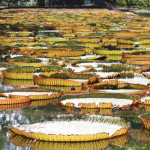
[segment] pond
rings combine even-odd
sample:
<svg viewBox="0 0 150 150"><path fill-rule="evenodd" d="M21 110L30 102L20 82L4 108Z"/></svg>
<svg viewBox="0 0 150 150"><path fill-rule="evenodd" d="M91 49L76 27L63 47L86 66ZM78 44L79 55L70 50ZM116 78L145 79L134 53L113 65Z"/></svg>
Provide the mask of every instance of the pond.
<svg viewBox="0 0 150 150"><path fill-rule="evenodd" d="M1 122L0 129L1 139L0 143L0 147L2 150L9 149L14 150L12 149L23 150L32 149L30 146L26 147L21 147L21 143L20 141L19 143L19 139L13 144L8 140L10 138L8 137L9 133L8 124L14 125L29 124L46 121L50 121L56 118L58 116L56 115L65 114L71 114L64 109L65 108L60 108L56 105L49 104L46 106L29 107L17 110L1 111L0 112ZM140 149L149 149L150 145L146 144L145 143L150 140L149 139L150 131L144 131L147 129L142 129L142 126L138 116L144 112L145 112L144 108L135 111L131 110L113 110L112 112L112 116L118 116L124 118L131 126L131 127L128 138L127 139L123 141L118 142L118 146L111 143L106 148L107 150L111 149L113 150L118 149L116 150L133 149L137 150ZM73 112L74 117L78 117L86 114L82 114L78 113L82 110L76 108ZM99 114L101 110L97 110L97 112L91 112L91 114ZM60 148L61 143L57 144L56 144L55 150L56 149ZM95 147L94 143L92 148L92 145L90 149L94 149ZM70 147L70 149L75 149L74 145L73 147ZM21 142L25 143L25 140ZM63 149L63 143L61 148ZM36 149L40 149L40 146ZM46 141L45 143L45 148L46 146ZM142 142L141 138L142 139L144 140ZM145 133L143 136L143 132ZM20 143L20 146L16 146L19 145ZM123 142L128 142L126 143ZM43 146L44 148L44 143Z"/></svg>
<svg viewBox="0 0 150 150"><path fill-rule="evenodd" d="M65 149L74 150L98 150L102 149L111 150L124 150L128 149L137 150L141 149L146 150L150 149L150 130L143 128L142 124L138 116L146 112L150 111L150 102L145 100L141 101L142 97L145 97L150 87L150 24L150 19L145 17L141 17L136 14L128 12L113 11L106 9L49 9L34 9L31 8L27 9L6 9L0 10L0 80L0 102L4 102L5 98L11 101L4 105L0 104L0 150L48 150L52 149L57 150ZM30 124L48 121L54 121L58 116L63 114L67 115L72 114L74 119L81 119L88 115L110 116L123 118L131 127L128 133L109 139L104 139L96 141L84 142L52 142L40 141L24 137L13 133L8 127L9 125L14 126L19 126L25 124ZM76 106L72 103L74 107L67 107L60 102L64 96L77 100L79 98L84 98L87 104L90 98L95 101L85 105ZM111 106L104 109L99 104L93 106L97 99L101 99L106 105L112 98L116 103L111 102ZM130 105L125 104L121 107L119 100L124 100L126 99L130 100ZM33 93L28 96L24 95L19 95L19 92L26 92ZM50 94L45 96L39 94L41 92L46 92ZM13 95L12 92L18 93L18 95ZM22 98L26 100L21 103ZM4 93L9 92L9 96ZM71 91L72 86L75 90ZM14 104L12 100L16 100Z"/></svg>

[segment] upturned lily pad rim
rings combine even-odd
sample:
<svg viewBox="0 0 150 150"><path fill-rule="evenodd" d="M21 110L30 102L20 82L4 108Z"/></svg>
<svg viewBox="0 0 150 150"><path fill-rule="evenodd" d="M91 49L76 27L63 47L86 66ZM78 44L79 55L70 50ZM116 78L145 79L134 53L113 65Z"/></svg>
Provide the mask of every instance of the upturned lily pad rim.
<svg viewBox="0 0 150 150"><path fill-rule="evenodd" d="M16 133L16 134L20 135L33 139L44 141L62 142L74 142L91 141L96 141L102 139L108 139L122 135L126 134L129 130L130 129L130 125L125 122L125 120L118 117L114 117L108 116L107 117L96 115L87 115L87 120L84 121L98 122L105 123L121 126L120 127L120 129L115 131L112 135L109 136L109 133L101 132L103 133L89 134L74 135L52 134L48 134L32 132L25 132L24 130L20 130L10 125L8 125L9 129ZM61 121L63 121L61 116L60 122ZM83 120L82 118L81 120ZM113 119L110 119L111 118Z"/></svg>

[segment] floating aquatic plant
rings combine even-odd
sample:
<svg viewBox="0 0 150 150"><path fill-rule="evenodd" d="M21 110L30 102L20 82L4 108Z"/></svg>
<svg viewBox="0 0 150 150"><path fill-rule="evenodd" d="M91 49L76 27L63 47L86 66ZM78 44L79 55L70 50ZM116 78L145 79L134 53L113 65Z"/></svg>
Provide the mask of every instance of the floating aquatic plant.
<svg viewBox="0 0 150 150"><path fill-rule="evenodd" d="M59 119L52 122L48 122L38 123L30 125L23 125L16 127L10 126L9 124L9 128L14 132L19 135L22 135L26 137L38 140L49 141L54 141L65 142L63 141L72 142L91 141L110 138L121 135L127 133L130 127L123 119L119 118L108 117L96 116L92 115L94 116L88 116L87 115L86 120L81 119L79 120L66 121L65 115L57 118ZM58 132L57 127L58 126L60 130ZM92 130L86 130L88 129L86 128L90 129ZM77 124L79 125L77 127L76 123ZM48 127L51 126L50 128Z"/></svg>
<svg viewBox="0 0 150 150"><path fill-rule="evenodd" d="M31 58L17 58L12 61L14 62L20 62L33 63L39 63L43 62L39 59Z"/></svg>
<svg viewBox="0 0 150 150"><path fill-rule="evenodd" d="M14 73L12 72L17 73L31 73L36 71L37 69L35 67L31 66L22 66L18 67L20 66L16 66L12 68L8 68L7 67L6 72L10 72Z"/></svg>

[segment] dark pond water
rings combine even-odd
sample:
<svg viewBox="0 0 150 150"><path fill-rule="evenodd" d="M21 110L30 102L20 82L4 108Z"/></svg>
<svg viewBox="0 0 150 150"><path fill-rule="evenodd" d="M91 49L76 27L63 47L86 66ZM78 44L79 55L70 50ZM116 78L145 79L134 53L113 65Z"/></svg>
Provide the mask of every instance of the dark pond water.
<svg viewBox="0 0 150 150"><path fill-rule="evenodd" d="M21 138L17 138L17 140L13 139L12 138L12 142L10 142L9 137L9 133L8 124L12 125L31 124L33 123L53 120L57 115L62 114L67 114L71 113L75 116L73 117L78 117L82 116L84 112L79 109L71 110L66 110L62 108L57 105L48 104L47 106L39 106L35 107L33 106L39 105L43 105L42 103L38 102L37 104L33 103L32 107L28 107L21 109L16 110L0 111L0 150L32 150L30 149L39 150L49 150L53 149L58 150L63 149L68 146L66 145L69 143L60 143L40 142L32 145L26 144L28 140L28 139L23 138L25 139L21 141L20 142ZM116 144L112 142L112 143L107 142L107 140L103 141L99 141L91 143L86 142L87 145L89 150L96 150L95 147L98 149L115 150L124 150L128 149L137 150L143 149L146 150L150 149L150 145L146 144L149 141L150 137L150 131L143 129L140 120L138 119L138 115L146 111L142 107L141 109L137 111L129 110L113 110L111 114L111 111L105 111L114 116L118 116L123 118L131 125L131 129L130 130L129 135L126 135L126 138L121 138L117 139L117 143ZM89 113L94 114L100 114L103 112L99 110L95 110L95 111ZM69 150L73 150L77 148L77 146L70 144ZM85 149L82 147L83 143L77 143L78 147L78 149ZM88 144L91 144L89 148ZM47 101L47 103L49 102L51 101ZM46 105L46 100L45 103ZM43 148L40 147L42 146ZM37 147L35 148L32 147Z"/></svg>
<svg viewBox="0 0 150 150"><path fill-rule="evenodd" d="M140 108L136 107L131 110L113 110L111 113L111 110L86 110L74 109L76 110L62 108L55 104L55 101L50 101L48 100L46 101L31 102L31 104L23 104L15 105L10 107L6 106L0 106L0 150L98 150L102 149L109 150L150 150L150 145L146 143L150 143L150 131L142 128L142 125L138 117L139 114L145 113L145 108ZM15 136L11 139L9 138L10 132L7 125L16 125L29 124L46 121L50 121L56 118L60 114L73 114L74 117L80 117L86 114L93 114L102 115L102 114L120 117L126 120L131 126L129 133L120 137L115 138L112 140L102 140L93 142L75 143L62 143L46 142L34 141L30 139L26 139L25 137ZM61 38L63 33L57 30L47 30L43 28L43 29L37 31L35 36L36 36L40 39L41 37L46 38L57 37ZM123 44L119 45L114 45L106 42L106 46L104 43L103 47L109 50L123 50L121 49L131 50L138 47L138 45L127 45ZM5 83L2 78L0 81L0 91L14 90L9 86L4 86L1 84L7 83L7 79L5 79ZM121 56L110 55L108 59L113 60L113 62L119 62L117 61L123 58ZM83 48L82 45L76 45L76 43L73 45L68 43L68 47L70 46L74 49L79 49ZM150 47L147 44L146 47ZM148 111L150 108L146 108ZM4 61L0 64L5 63ZM109 34L111 33L106 33ZM49 46L51 45L46 45Z"/></svg>

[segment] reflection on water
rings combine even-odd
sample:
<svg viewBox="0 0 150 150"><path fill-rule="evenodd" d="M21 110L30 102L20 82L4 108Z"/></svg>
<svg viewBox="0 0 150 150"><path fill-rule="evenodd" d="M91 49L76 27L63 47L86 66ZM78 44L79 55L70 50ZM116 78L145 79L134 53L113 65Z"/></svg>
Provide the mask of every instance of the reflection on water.
<svg viewBox="0 0 150 150"><path fill-rule="evenodd" d="M4 87L11 87L9 86L17 87L23 85L34 85L34 84L33 80L17 80L9 79L5 78L2 83L4 85L6 86Z"/></svg>
<svg viewBox="0 0 150 150"><path fill-rule="evenodd" d="M16 133L10 132L9 135L9 140L15 145L23 147L31 147L31 150L42 150L40 149L44 150L53 149L63 150L67 149L66 150L70 147L73 150L83 150L100 149L98 150L108 147L108 146L110 142L110 140L102 140L91 142L75 142L77 143L73 142L72 143L66 142L61 142L63 143L57 142L51 142L39 141L35 141L31 139L30 140L26 138L15 134Z"/></svg>
<svg viewBox="0 0 150 150"><path fill-rule="evenodd" d="M29 106L30 106L31 102L26 102L28 103L20 103L7 105L0 105L0 111L7 110L15 110L25 108Z"/></svg>
<svg viewBox="0 0 150 150"><path fill-rule="evenodd" d="M15 90L15 88L10 86L0 85L0 91L4 91Z"/></svg>
<svg viewBox="0 0 150 150"><path fill-rule="evenodd" d="M140 130L140 132L138 136L139 140L143 142L145 144L150 144L150 130L143 128Z"/></svg>
<svg viewBox="0 0 150 150"><path fill-rule="evenodd" d="M54 119L57 115L62 114L68 114L71 112L65 110L65 109L56 105L58 101L52 101L48 100L46 103L46 100L42 102L40 100L39 102L33 101L30 105L23 109L15 110L4 111L0 111L0 123L1 121L0 130L1 139L0 142L0 150L27 150L32 149L36 150L40 149L39 146L42 146L42 150L44 150L43 148L47 148L46 150L50 150L53 147L54 150L56 149L56 147L62 148L65 145L57 143L41 142L34 143L32 144L32 148L30 148L30 146L25 148L17 146L18 145L22 143L16 143L16 146L9 141L8 138L9 132L8 127L7 129L8 124L14 125L29 124L46 121L50 121ZM86 147L90 150L97 149L104 149L104 147L107 147L106 150L114 149L118 150L122 149L133 148L136 143L140 148L142 145L142 141L139 140L137 134L141 132L138 130L142 128L140 121L137 116L142 113L143 113L144 110L137 111L127 110L103 110L103 113L107 113L107 115L118 116L119 116L125 119L131 126L132 127L130 132L131 140L127 142L129 138L117 138L111 141L97 144L97 145L92 142L91 143L87 142L87 144L79 144L78 149L81 150L85 147ZM85 114L80 112L82 111L91 114L98 114L102 113L102 110L96 110L91 112L87 112L87 110L74 109L71 113L73 113L74 117L75 117L83 115ZM65 146L71 146L70 150L75 148L74 143L70 144L66 144ZM47 105L48 106L43 106L43 105ZM100 147L95 147L95 146L99 146ZM30 142L30 140L27 141ZM48 147L51 146L51 148ZM52 104L47 104L50 103ZM38 107L33 107L36 106Z"/></svg>
<svg viewBox="0 0 150 150"><path fill-rule="evenodd" d="M63 111L56 111L56 106L54 105L49 105L45 107L44 106L38 107L29 107L22 109L18 110L6 111L0 111L0 123L1 121L0 128L0 133L1 137L0 144L0 150L16 150L16 146L15 146L8 141L8 135L9 131L7 125L8 127L8 124L14 125L29 124L38 122L42 122L46 120L52 121L51 120L55 118L56 118L57 115L61 113L66 113ZM17 150L23 150L23 148L17 148Z"/></svg>
<svg viewBox="0 0 150 150"><path fill-rule="evenodd" d="M67 150L69 147L72 150L90 150L94 149L97 150L101 150L109 146L110 143L114 144L112 145L124 146L126 142L128 142L130 138L131 137L127 134L120 136L119 136L115 138L105 140L101 140L90 142L71 142L73 143L65 142L61 142L63 143L57 142L52 142L38 141L34 141L36 140L26 138L22 136L16 135L15 133L11 132L9 134L9 141L11 141L14 145L19 146L25 148L31 147L31 150L48 150L52 149L57 150Z"/></svg>
<svg viewBox="0 0 150 150"><path fill-rule="evenodd" d="M88 150L98 149L98 150L102 149L111 150L122 150L131 149L136 146L137 150L142 147L145 141L149 141L144 134L148 131L139 131L142 127L141 123L138 117L138 115L150 110L150 107L141 105L131 107L130 110L126 110L98 109L87 109L65 108L59 105L59 101L54 99L49 100L33 101L29 103L20 104L12 105L1 105L0 108L0 150L44 150L43 147L47 150L51 150L53 148L54 150L59 149L72 149L77 149L81 150L86 148ZM74 115L74 117L78 117L86 114L109 115L114 116L118 116L124 118L131 126L130 134L131 138L129 141L129 136L124 136L121 138L117 137L110 141L105 140L93 142L81 143L76 144L74 143L68 143L62 144L64 143L43 142L37 141L39 142L33 142L32 140L26 139L27 143L25 141L21 142L21 138L15 138L16 141L14 143L14 139L9 141L9 136L8 138L9 133L8 124L13 125L30 124L39 122L50 121L57 117L57 115L62 114L70 114L70 113ZM26 84L32 85L34 81L27 80L23 82L21 81L12 82L12 80L7 79L5 80L1 80L1 83L6 85L0 85L1 91L14 90L13 88L21 85ZM145 149L150 149L149 145L145 144ZM14 87L10 86L13 82ZM47 87L51 89L53 87ZM67 88L62 90L68 90Z"/></svg>

